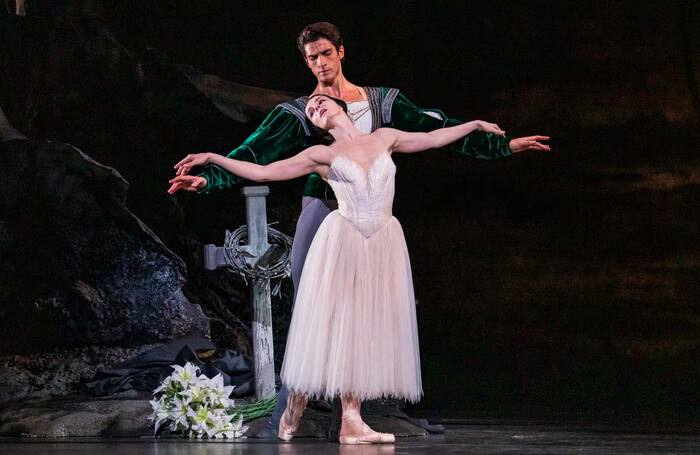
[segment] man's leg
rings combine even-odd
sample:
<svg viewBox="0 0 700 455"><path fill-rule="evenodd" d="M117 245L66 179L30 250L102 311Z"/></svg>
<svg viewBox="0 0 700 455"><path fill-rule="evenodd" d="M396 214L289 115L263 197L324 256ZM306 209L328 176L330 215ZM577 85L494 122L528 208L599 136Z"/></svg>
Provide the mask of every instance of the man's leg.
<svg viewBox="0 0 700 455"><path fill-rule="evenodd" d="M302 272L304 262L312 241L323 219L330 213L331 209L325 205L323 201L316 198L304 197L302 201L302 209L296 227L290 259L291 265L291 275L295 294L295 298ZM280 389L276 406L271 417L264 428L255 436L259 438L272 439L277 437L280 419L287 403L288 390L284 382Z"/></svg>

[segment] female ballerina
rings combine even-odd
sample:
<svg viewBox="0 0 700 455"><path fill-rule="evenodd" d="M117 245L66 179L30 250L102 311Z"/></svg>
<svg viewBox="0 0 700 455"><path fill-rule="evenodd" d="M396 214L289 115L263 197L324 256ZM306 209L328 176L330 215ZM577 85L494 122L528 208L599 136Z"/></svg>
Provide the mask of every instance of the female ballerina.
<svg viewBox="0 0 700 455"><path fill-rule="evenodd" d="M206 160L246 179L261 182L293 179L316 171L330 184L338 201L338 208L325 218L314 238L305 261L291 322L281 376L290 391L279 429L279 439L290 440L297 428L308 398L341 396L342 420L339 440L341 444L394 443L394 435L374 431L361 420L360 401L391 396L417 402L422 394L415 302L409 258L401 225L392 215L395 167L390 154L418 152L447 145L476 130L505 134L497 125L477 120L427 133L410 133L383 127L366 135L355 127L347 114L344 101L322 95L313 95L308 102L305 113L313 125L329 133L335 141L330 145L319 145L308 148L293 157L264 165L235 160L216 154L207 154ZM194 191L206 185L204 177L181 176L169 181L181 189ZM186 157L176 168L188 162Z"/></svg>

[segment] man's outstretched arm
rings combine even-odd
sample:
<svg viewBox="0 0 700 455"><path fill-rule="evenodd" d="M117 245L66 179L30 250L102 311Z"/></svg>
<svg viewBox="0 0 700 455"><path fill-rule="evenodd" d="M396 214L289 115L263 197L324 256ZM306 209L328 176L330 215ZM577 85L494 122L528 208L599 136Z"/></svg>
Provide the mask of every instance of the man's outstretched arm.
<svg viewBox="0 0 700 455"><path fill-rule="evenodd" d="M462 139L446 147L448 149L464 155L482 159L494 159L504 157L527 150L536 150L549 151L549 146L540 142L548 140L547 136L533 136L522 138L515 138L505 135L500 135L479 131L475 131ZM450 118L438 109L428 109L419 107L409 100L403 93L399 92L392 105L391 120L392 126L403 131L422 132L432 131L438 128L454 126L463 123L459 120Z"/></svg>
<svg viewBox="0 0 700 455"><path fill-rule="evenodd" d="M308 139L298 118L280 106L276 106L262 123L242 144L227 155L228 158L265 165L296 153L308 146ZM206 179L206 186L199 188L198 192L208 193L215 190L229 188L240 182L241 178L214 164L209 164L202 167L197 176ZM189 166L182 170L178 169L177 176L189 174Z"/></svg>

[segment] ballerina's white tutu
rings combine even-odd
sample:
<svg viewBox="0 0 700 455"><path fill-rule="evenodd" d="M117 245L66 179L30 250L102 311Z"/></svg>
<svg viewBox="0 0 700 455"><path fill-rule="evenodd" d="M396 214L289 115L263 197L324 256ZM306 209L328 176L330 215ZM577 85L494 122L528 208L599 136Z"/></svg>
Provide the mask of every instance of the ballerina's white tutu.
<svg viewBox="0 0 700 455"><path fill-rule="evenodd" d="M331 162L328 180L336 195L339 208L325 218L314 238L305 261L295 303L281 375L282 380L292 392L303 393L313 398L351 395L362 400L389 397L401 398L414 402L422 396L418 337L413 286L408 253L401 225L391 214L396 169L389 153L385 152L376 157L366 173L355 161L339 155Z"/></svg>

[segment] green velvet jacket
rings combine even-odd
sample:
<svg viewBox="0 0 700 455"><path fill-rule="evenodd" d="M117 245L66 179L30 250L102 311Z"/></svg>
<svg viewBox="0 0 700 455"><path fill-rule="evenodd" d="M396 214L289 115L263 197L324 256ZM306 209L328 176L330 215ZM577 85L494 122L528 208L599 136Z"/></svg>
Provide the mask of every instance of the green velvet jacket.
<svg viewBox="0 0 700 455"><path fill-rule="evenodd" d="M302 150L318 143L318 139L313 133L311 127L304 114L308 97L302 97L277 105L258 128L237 148L228 154L227 157L264 165L274 161L292 156ZM365 87L372 115L372 130L382 127L392 127L400 130L414 132L427 132L438 128L460 124L459 120L449 118L440 110L419 108L397 89L378 87ZM460 154L482 159L492 159L512 155L509 146L510 138L477 131L446 147ZM198 175L206 178L207 184L200 192L208 193L212 191L231 187L243 179L215 165L206 165ZM318 174L309 175L303 195L326 199L333 198L333 192Z"/></svg>

